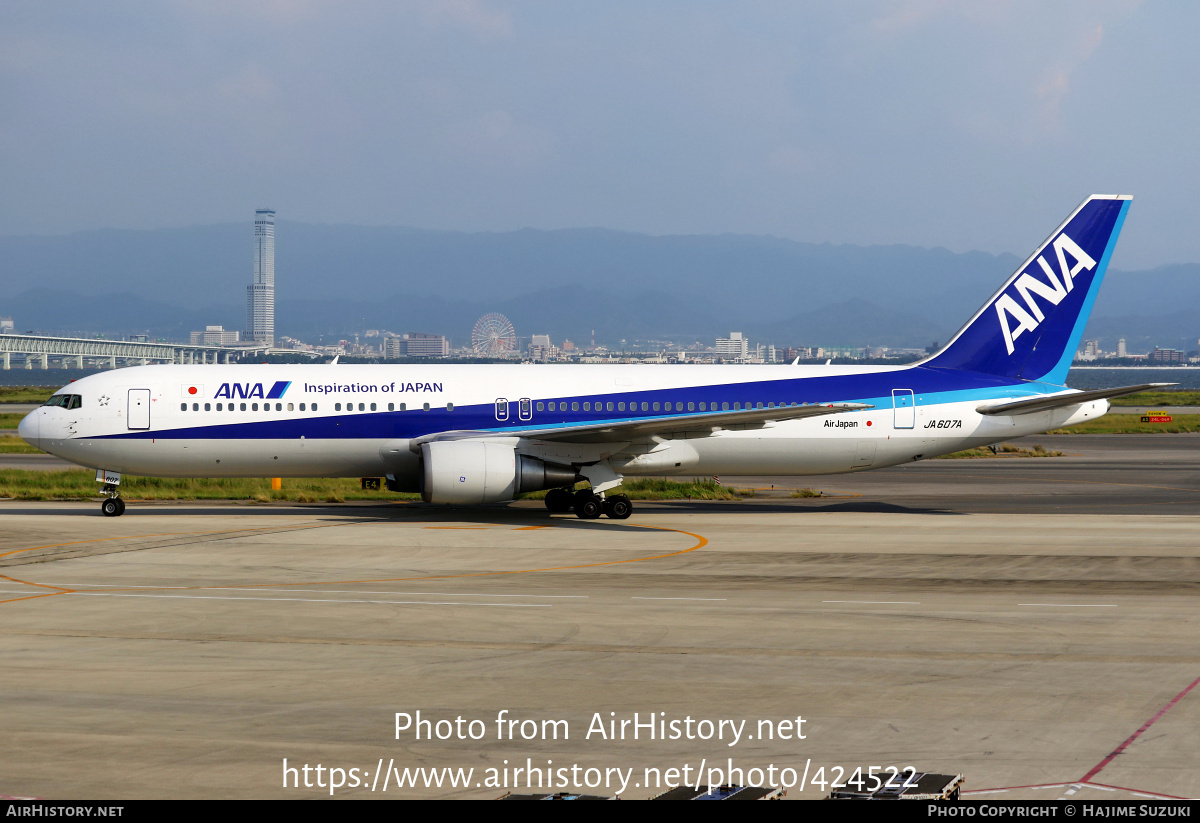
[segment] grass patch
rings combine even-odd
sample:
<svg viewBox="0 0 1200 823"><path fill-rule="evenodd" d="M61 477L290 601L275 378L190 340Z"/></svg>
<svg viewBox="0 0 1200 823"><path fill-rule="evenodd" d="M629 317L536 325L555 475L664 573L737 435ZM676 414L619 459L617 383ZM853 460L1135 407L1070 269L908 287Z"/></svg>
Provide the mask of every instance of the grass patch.
<svg viewBox="0 0 1200 823"><path fill-rule="evenodd" d="M420 500L419 494L395 493L382 489L377 491L361 490L359 478L283 478L283 490L271 490L269 478L155 478L123 475L120 494L128 501L143 500L249 500L263 503L277 501L337 503L362 500ZM94 481L94 472L86 470L34 471L12 469L0 471L0 497L27 500L86 500L99 498L100 485ZM698 479L688 482L659 478L628 479L616 492L623 493L635 500L702 499L711 500L732 500L754 495L752 490L738 490L718 485L710 479ZM542 499L545 491L523 495L522 499ZM815 493L804 496L821 496Z"/></svg>
<svg viewBox="0 0 1200 823"><path fill-rule="evenodd" d="M19 403L26 404L35 403L40 404L44 402L61 387L57 386L0 386L0 403Z"/></svg>
<svg viewBox="0 0 1200 823"><path fill-rule="evenodd" d="M819 498L823 497L822 492L809 488L808 488L794 490L790 496L793 498Z"/></svg>
<svg viewBox="0 0 1200 823"><path fill-rule="evenodd" d="M18 436L8 435L0 436L0 454L41 454L45 452L30 445Z"/></svg>
<svg viewBox="0 0 1200 823"><path fill-rule="evenodd" d="M752 496L752 492L734 489L718 484L710 478L694 478L690 481L680 481L663 478L635 478L626 480L617 492L625 494L634 500L702 499L707 500L731 500L743 496Z"/></svg>
<svg viewBox="0 0 1200 823"><path fill-rule="evenodd" d="M753 490L735 489L719 485L710 478L695 478L690 481L680 481L664 478L626 478L620 487L609 490L608 494L625 494L632 500L660 500L683 499L732 500L753 495ZM546 490L521 495L521 499L537 500L544 499ZM577 484L577 488L586 488L586 484Z"/></svg>
<svg viewBox="0 0 1200 823"><path fill-rule="evenodd" d="M1000 444L995 452L985 447L965 450L945 455L938 456L932 459L978 459L1002 457L1007 458L1056 457L1063 456L1063 452L1047 450L1044 446L1037 444L1029 448L1025 448L1007 444Z"/></svg>
<svg viewBox="0 0 1200 823"><path fill-rule="evenodd" d="M1149 406L1200 405L1200 391L1179 390L1175 391L1165 390L1144 392L1111 399L1109 403L1115 406Z"/></svg>
<svg viewBox="0 0 1200 823"><path fill-rule="evenodd" d="M127 500L233 500L312 502L341 502L359 500L420 500L420 495L395 493L382 489L377 491L361 490L359 478L284 478L282 491L271 490L269 478L153 478L123 475L121 486L121 496ZM0 497L27 500L87 500L99 497L100 484L94 481L95 473L88 470L42 471L0 470Z"/></svg>
<svg viewBox="0 0 1200 823"><path fill-rule="evenodd" d="M16 429L25 415L20 413L4 413L0 415L0 429Z"/></svg>
<svg viewBox="0 0 1200 823"><path fill-rule="evenodd" d="M1200 432L1200 415L1192 414L1173 414L1171 423L1141 423L1141 415L1110 413L1098 418L1048 432L1050 434L1114 434L1137 433L1187 433Z"/></svg>

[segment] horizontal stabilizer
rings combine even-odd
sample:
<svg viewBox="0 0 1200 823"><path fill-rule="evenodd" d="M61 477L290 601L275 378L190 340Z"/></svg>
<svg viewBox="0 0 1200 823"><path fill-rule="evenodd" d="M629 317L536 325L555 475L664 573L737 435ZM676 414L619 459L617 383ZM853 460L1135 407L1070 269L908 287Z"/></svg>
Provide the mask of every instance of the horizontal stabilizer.
<svg viewBox="0 0 1200 823"><path fill-rule="evenodd" d="M854 403L835 403L786 406L767 408L681 414L645 419L611 421L587 424L522 429L518 428L496 430L445 432L411 440L410 448L419 449L420 443L436 440L491 437L508 437L517 436L547 441L589 443L626 442L637 438L670 433L690 433L702 436L724 429L743 426L764 425L769 422L821 416L873 408L870 404Z"/></svg>
<svg viewBox="0 0 1200 823"><path fill-rule="evenodd" d="M1081 404L1086 402L1123 396L1149 390L1178 385L1174 383L1149 383L1115 388L1058 394L996 404L985 404L976 408L977 412L984 415L1021 415Z"/></svg>

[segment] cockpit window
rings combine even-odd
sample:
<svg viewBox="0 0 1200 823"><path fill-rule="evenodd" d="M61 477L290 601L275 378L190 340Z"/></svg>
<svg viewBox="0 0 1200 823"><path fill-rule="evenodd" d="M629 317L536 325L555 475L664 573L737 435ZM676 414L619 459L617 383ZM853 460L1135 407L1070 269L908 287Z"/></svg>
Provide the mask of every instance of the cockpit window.
<svg viewBox="0 0 1200 823"><path fill-rule="evenodd" d="M69 409L77 409L81 407L82 403L82 399L80 395L57 394L51 396L44 405L50 407L61 407Z"/></svg>

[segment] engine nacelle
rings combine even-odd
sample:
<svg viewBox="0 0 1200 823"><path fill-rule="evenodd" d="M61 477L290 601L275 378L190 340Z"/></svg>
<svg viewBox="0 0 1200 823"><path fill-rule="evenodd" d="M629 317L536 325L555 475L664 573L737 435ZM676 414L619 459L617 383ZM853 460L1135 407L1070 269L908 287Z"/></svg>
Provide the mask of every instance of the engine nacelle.
<svg viewBox="0 0 1200 823"><path fill-rule="evenodd" d="M573 467L547 463L538 458L518 454L512 444L485 440L462 439L421 444L423 471L422 497L427 503L472 504L509 501L522 493L571 485L577 480L577 473Z"/></svg>

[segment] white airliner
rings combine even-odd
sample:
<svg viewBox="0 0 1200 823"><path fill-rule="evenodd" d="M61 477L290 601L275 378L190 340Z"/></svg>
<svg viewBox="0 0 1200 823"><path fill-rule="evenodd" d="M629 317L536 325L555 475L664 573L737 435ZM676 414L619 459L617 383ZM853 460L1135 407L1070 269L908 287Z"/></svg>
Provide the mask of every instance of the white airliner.
<svg viewBox="0 0 1200 823"><path fill-rule="evenodd" d="M29 443L61 458L95 469L106 496L101 511L110 517L125 511L119 495L120 473L180 477L384 477L390 490L420 492L427 502L461 504L508 501L525 492L548 489L547 508L587 517L627 518L633 509L627 496L613 493L627 475L810 475L859 471L900 464L1097 418L1108 410L1108 399L1166 383L1081 392L1066 388L1065 379L1132 198L1122 195L1094 195L1081 204L943 349L924 360L904 366L392 365L169 365L125 368L85 377L59 391L20 423L19 433ZM571 491L584 479L591 489Z"/></svg>

